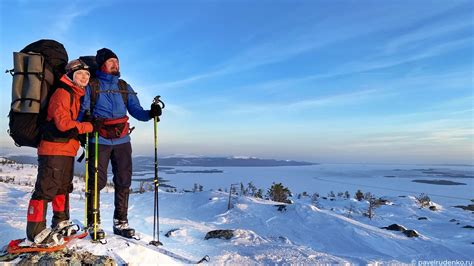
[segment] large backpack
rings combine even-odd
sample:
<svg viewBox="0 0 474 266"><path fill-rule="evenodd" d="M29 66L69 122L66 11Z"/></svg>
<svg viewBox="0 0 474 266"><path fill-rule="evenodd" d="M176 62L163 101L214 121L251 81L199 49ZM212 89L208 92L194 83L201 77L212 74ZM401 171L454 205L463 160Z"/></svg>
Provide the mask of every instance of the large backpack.
<svg viewBox="0 0 474 266"><path fill-rule="evenodd" d="M41 128L45 123L47 115L47 107L51 96L58 86L60 78L65 72L65 67L68 62L68 55L63 45L57 41L51 40L40 40L28 45L19 52L14 52L13 55L14 68L8 71L13 76L11 109L9 113L9 128L8 132L17 146L37 147L41 139Z"/></svg>

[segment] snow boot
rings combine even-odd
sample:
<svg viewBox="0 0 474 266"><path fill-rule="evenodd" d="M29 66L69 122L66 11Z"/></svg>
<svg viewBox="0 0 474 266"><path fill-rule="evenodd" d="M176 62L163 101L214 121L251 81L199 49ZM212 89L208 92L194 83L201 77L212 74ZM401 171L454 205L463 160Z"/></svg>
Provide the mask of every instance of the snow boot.
<svg viewBox="0 0 474 266"><path fill-rule="evenodd" d="M27 223L26 234L29 241L33 242L36 235L43 231L46 227L46 219L47 209L48 205L46 200L40 199L36 199L32 198L29 203L27 214Z"/></svg>
<svg viewBox="0 0 474 266"><path fill-rule="evenodd" d="M64 244L64 240L62 235L57 232L52 230L48 228L46 228L37 235L34 238L34 242L36 245L40 245L49 247L56 246Z"/></svg>
<svg viewBox="0 0 474 266"><path fill-rule="evenodd" d="M103 239L105 239L105 233L102 228L101 230L101 225L99 224L97 224L96 234L96 238L94 238L94 225L92 224L90 224L88 228L88 231L91 238L95 241L99 241Z"/></svg>
<svg viewBox="0 0 474 266"><path fill-rule="evenodd" d="M128 223L126 220L122 220L114 219L113 231L115 235L120 235L127 238L133 238L135 235L135 231L134 229L129 227Z"/></svg>
<svg viewBox="0 0 474 266"><path fill-rule="evenodd" d="M51 228L56 228L60 222L71 219L70 218L69 209L69 193L65 193L67 194L63 194L55 195L52 202L53 211L52 224Z"/></svg>

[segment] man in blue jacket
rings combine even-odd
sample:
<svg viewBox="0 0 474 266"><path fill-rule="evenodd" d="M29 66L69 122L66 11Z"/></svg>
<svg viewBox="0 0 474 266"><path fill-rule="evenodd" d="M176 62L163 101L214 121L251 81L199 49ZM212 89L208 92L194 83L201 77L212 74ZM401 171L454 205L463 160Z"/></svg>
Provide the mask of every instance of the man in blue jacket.
<svg viewBox="0 0 474 266"><path fill-rule="evenodd" d="M128 225L128 203L132 172L132 151L129 133L130 133L127 112L138 121L148 121L153 118L161 115L160 105L152 104L150 110L144 110L131 86L119 78L120 74L119 61L115 53L105 47L97 51L96 60L98 68L95 79L91 79L82 103L79 119L86 120L91 119L99 130L98 173L98 190L103 189L107 182L107 169L110 160L112 166L113 180L115 189L113 230L115 234L121 235L129 238L134 236L135 230ZM94 196L92 192L88 199L88 225L90 229L94 223ZM89 163L89 191L94 192L94 163ZM96 240L104 238L105 234L100 227L100 217L99 208L97 208L98 229L96 235ZM94 145L90 145L89 154L89 162L94 162L95 151ZM90 142L94 143L95 139L91 137ZM97 195L97 204L101 196ZM93 230L91 233L92 238L94 238Z"/></svg>

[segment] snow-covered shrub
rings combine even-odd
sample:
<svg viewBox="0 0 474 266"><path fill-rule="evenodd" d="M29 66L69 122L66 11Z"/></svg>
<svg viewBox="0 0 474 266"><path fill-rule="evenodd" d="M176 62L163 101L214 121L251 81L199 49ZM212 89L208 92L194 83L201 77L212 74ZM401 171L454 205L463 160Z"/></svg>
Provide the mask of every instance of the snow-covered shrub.
<svg viewBox="0 0 474 266"><path fill-rule="evenodd" d="M349 199L351 197L349 192L347 191L345 191L344 196L344 198Z"/></svg>
<svg viewBox="0 0 474 266"><path fill-rule="evenodd" d="M431 201L430 197L426 194L425 193L421 193L416 199L421 208L428 207L431 205Z"/></svg>
<svg viewBox="0 0 474 266"><path fill-rule="evenodd" d="M362 191L360 190L358 190L355 195L355 197L358 201L362 201L364 199L364 195Z"/></svg>
<svg viewBox="0 0 474 266"><path fill-rule="evenodd" d="M251 182L249 182L248 185L248 194L252 196L255 196L258 190L256 186Z"/></svg>
<svg viewBox="0 0 474 266"><path fill-rule="evenodd" d="M314 206L318 201L320 196L319 193L314 193L311 198L311 201Z"/></svg>
<svg viewBox="0 0 474 266"><path fill-rule="evenodd" d="M267 196L273 201L287 203L291 203L288 199L288 198L291 194L290 190L282 185L281 183L273 183L273 184L270 188L267 193Z"/></svg>
<svg viewBox="0 0 474 266"><path fill-rule="evenodd" d="M331 191L328 193L328 197L331 198L335 198L336 196L334 192L335 191Z"/></svg>
<svg viewBox="0 0 474 266"><path fill-rule="evenodd" d="M374 195L373 195L369 192L367 192L364 197L369 203L369 205L367 211L363 214L366 216L370 219L372 219L375 215L375 211L374 213L375 208L379 206L377 203L378 201Z"/></svg>
<svg viewBox="0 0 474 266"><path fill-rule="evenodd" d="M349 206L349 208L347 210L347 216L348 218L352 218L352 214L353 214L355 210L355 206L352 202Z"/></svg>

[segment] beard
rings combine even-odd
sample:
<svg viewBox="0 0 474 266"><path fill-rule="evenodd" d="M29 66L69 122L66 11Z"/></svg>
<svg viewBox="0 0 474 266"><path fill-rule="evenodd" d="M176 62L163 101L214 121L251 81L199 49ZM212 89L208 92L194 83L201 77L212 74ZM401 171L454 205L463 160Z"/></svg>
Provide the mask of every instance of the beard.
<svg viewBox="0 0 474 266"><path fill-rule="evenodd" d="M109 73L112 75L116 76L120 76L120 72L117 70L113 70Z"/></svg>
<svg viewBox="0 0 474 266"><path fill-rule="evenodd" d="M114 67L110 69L110 73L111 75L120 76L120 73L119 68L116 68Z"/></svg>

